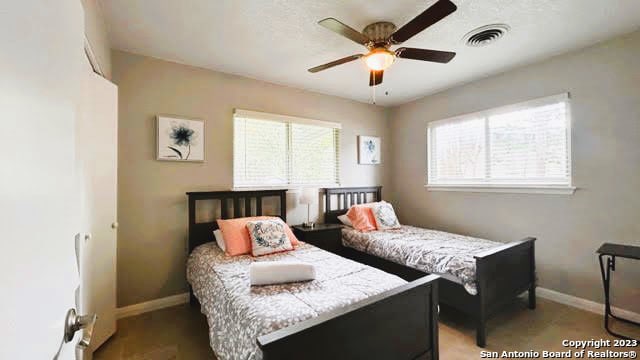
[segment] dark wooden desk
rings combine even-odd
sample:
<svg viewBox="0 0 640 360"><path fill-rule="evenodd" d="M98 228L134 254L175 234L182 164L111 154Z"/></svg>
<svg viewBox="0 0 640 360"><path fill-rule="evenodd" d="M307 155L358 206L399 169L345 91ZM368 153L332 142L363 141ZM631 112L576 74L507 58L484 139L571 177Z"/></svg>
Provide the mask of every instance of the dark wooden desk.
<svg viewBox="0 0 640 360"><path fill-rule="evenodd" d="M639 326L639 323L614 315L611 310L610 299L610 287L611 271L615 271L615 261L616 257L626 258L640 260L640 246L622 245L609 243L605 243L596 251L599 255L599 261L605 296L605 304L604 325L607 332L614 336L625 339L632 340L634 339L614 332L609 329L609 316L620 321Z"/></svg>

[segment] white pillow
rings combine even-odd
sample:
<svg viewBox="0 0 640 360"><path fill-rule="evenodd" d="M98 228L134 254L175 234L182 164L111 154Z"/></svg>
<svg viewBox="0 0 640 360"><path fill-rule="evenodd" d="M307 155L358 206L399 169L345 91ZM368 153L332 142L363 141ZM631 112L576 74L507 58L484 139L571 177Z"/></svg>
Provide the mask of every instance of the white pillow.
<svg viewBox="0 0 640 360"><path fill-rule="evenodd" d="M262 262L251 262L249 271L250 275L250 281L251 285L261 285L276 284L292 282L306 281L315 279L316 275L315 267L311 264L301 262L285 261L266 261Z"/></svg>
<svg viewBox="0 0 640 360"><path fill-rule="evenodd" d="M377 230L399 229L401 226L396 215L394 210L391 204L382 200L381 202L377 203L371 208L376 224Z"/></svg>
<svg viewBox="0 0 640 360"><path fill-rule="evenodd" d="M217 244L221 250L226 251L223 235L221 231L222 230L216 229L213 233Z"/></svg>
<svg viewBox="0 0 640 360"><path fill-rule="evenodd" d="M352 224L350 219L348 218L346 214L345 214L337 217L337 219L345 225L349 227L353 227L353 224Z"/></svg>
<svg viewBox="0 0 640 360"><path fill-rule="evenodd" d="M246 224L252 243L252 256L258 256L265 255L294 249L284 227L287 226L282 220L278 219L276 220L264 220L250 221Z"/></svg>

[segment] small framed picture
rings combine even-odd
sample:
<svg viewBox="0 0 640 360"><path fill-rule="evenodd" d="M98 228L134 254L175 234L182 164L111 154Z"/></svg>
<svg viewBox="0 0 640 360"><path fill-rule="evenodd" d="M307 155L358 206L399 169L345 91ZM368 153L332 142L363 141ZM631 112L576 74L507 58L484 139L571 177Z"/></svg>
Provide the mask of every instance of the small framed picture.
<svg viewBox="0 0 640 360"><path fill-rule="evenodd" d="M358 136L358 163L371 165L380 164L381 160L381 149L380 151L381 142L380 137L368 136Z"/></svg>
<svg viewBox="0 0 640 360"><path fill-rule="evenodd" d="M192 162L199 162L204 161L204 121L195 119L191 119L167 115L157 115L157 160Z"/></svg>

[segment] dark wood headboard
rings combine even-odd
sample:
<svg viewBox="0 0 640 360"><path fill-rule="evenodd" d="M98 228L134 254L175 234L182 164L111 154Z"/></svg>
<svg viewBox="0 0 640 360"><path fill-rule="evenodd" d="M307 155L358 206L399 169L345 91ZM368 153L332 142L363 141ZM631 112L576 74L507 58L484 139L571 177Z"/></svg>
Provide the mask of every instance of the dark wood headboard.
<svg viewBox="0 0 640 360"><path fill-rule="evenodd" d="M189 208L189 253L198 246L214 240L213 233L218 227L216 220L198 223L196 217L196 207L198 201L207 200L220 200L220 214L219 218L224 219L264 215L279 216L282 220L286 222L286 189L280 189L276 190L244 191L223 191L201 192L187 192ZM278 197L280 198L279 214L265 214L263 211L263 198Z"/></svg>
<svg viewBox="0 0 640 360"><path fill-rule="evenodd" d="M324 188L325 198L325 223L342 223L336 218L339 216L345 214L352 205L360 204L373 201L382 201L382 186L372 186L370 187L353 187L331 188ZM337 197L335 206L332 208L331 203L334 195ZM366 200L369 194L373 195L371 201Z"/></svg>

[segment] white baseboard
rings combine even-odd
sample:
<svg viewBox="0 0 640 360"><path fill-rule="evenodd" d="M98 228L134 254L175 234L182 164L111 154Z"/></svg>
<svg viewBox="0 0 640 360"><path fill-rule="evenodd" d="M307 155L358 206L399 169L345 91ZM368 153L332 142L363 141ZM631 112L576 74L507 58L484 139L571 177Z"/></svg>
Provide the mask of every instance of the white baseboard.
<svg viewBox="0 0 640 360"><path fill-rule="evenodd" d="M604 304L566 294L549 289L538 287L536 289L536 293L538 297L542 298L566 305L601 315L604 315ZM636 322L640 322L640 314L628 310L612 307L612 312L616 315Z"/></svg>
<svg viewBox="0 0 640 360"><path fill-rule="evenodd" d="M116 309L116 316L118 319L133 316L160 309L190 302L189 301L189 292L131 305ZM604 315L604 304L570 295L545 288L537 287L536 292L538 297L601 315ZM640 314L628 310L612 307L612 311L617 315L636 322L640 322Z"/></svg>
<svg viewBox="0 0 640 360"><path fill-rule="evenodd" d="M152 311L186 303L189 303L189 292L175 295L158 299L151 300L146 302L131 305L116 309L116 318L119 319L137 315Z"/></svg>

